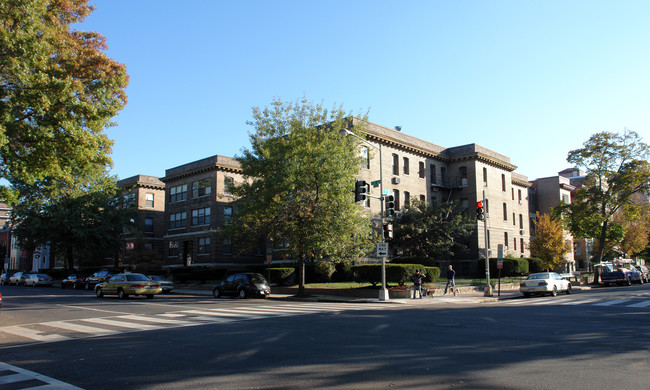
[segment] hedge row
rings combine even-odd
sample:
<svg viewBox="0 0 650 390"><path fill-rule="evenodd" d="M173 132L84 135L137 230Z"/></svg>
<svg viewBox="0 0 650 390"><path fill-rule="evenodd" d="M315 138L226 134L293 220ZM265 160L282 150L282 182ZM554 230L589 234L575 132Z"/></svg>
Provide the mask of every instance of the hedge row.
<svg viewBox="0 0 650 390"><path fill-rule="evenodd" d="M425 282L434 282L438 280L440 276L440 269L437 267L427 267L420 264L392 264L386 264L386 283L396 283L401 286L411 279L418 270L425 275ZM356 265L351 268L354 273L354 281L360 283L371 283L375 286L381 283L381 264L365 264L361 265Z"/></svg>

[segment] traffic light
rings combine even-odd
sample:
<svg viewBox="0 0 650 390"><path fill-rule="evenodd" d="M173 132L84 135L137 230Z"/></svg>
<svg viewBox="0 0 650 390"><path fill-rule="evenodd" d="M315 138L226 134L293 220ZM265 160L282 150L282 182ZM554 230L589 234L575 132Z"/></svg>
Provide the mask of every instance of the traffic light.
<svg viewBox="0 0 650 390"><path fill-rule="evenodd" d="M384 224L383 227L383 232L384 242L393 238L393 225L391 224Z"/></svg>
<svg viewBox="0 0 650 390"><path fill-rule="evenodd" d="M366 197L369 191L369 186L367 182L363 180L356 180L355 183L355 202L359 202L367 200L366 199Z"/></svg>
<svg viewBox="0 0 650 390"><path fill-rule="evenodd" d="M477 207L476 212L476 216L477 220L483 221L485 218L485 212L482 201L478 201L476 204Z"/></svg>
<svg viewBox="0 0 650 390"><path fill-rule="evenodd" d="M394 195L386 195L385 198L385 202L386 216L390 216L394 215L395 211L395 200Z"/></svg>

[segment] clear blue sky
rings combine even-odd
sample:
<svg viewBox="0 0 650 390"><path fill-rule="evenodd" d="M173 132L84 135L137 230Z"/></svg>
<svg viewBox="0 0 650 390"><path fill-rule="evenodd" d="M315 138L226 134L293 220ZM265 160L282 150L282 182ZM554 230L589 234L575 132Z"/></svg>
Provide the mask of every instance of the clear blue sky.
<svg viewBox="0 0 650 390"><path fill-rule="evenodd" d="M90 0L98 8L77 29L97 31L107 38L109 57L125 64L131 81L127 91L129 102L107 134L114 140L114 173L122 179L138 174L164 176L166 169L213 155L237 156L249 143L251 108L268 106L275 96L290 102L302 97L331 106L338 103L354 114L368 112L371 121L387 127L402 126L403 132L445 147L476 143L508 156L519 172L531 179L550 176L567 167L566 152L580 147L594 132L633 129L650 144L650 1L497 1L421 1L301 0L297 1L143 0Z"/></svg>

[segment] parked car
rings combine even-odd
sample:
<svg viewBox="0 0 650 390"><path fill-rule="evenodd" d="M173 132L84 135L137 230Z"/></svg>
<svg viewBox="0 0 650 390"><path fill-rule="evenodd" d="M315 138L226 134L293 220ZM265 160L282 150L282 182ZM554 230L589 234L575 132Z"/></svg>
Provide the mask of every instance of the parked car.
<svg viewBox="0 0 650 390"><path fill-rule="evenodd" d="M0 275L0 285L4 285L9 284L9 278L13 275L10 273L5 272Z"/></svg>
<svg viewBox="0 0 650 390"><path fill-rule="evenodd" d="M39 286L52 286L54 280L49 275L38 273L33 273L31 274L27 274L23 282L24 286L30 286L34 287Z"/></svg>
<svg viewBox="0 0 650 390"><path fill-rule="evenodd" d="M644 265L640 265L635 267L641 272L641 276L644 282L646 283L650 282L650 269Z"/></svg>
<svg viewBox="0 0 650 390"><path fill-rule="evenodd" d="M84 280L84 286L86 290L91 290L99 283L105 282L109 280L114 274L114 273L109 270L104 269L96 272Z"/></svg>
<svg viewBox="0 0 650 390"><path fill-rule="evenodd" d="M117 295L119 298L124 299L131 295L143 295L150 299L154 297L154 295L162 292L162 288L159 282L151 281L146 275L137 273L120 273L112 276L107 282L103 282L96 285L94 290L97 297L101 298L105 295Z"/></svg>
<svg viewBox="0 0 650 390"><path fill-rule="evenodd" d="M61 281L61 288L64 289L68 287L72 287L73 289L77 289L84 288L85 286L85 277L81 275L75 274L71 274Z"/></svg>
<svg viewBox="0 0 650 390"><path fill-rule="evenodd" d="M9 279L9 285L17 285L15 286L22 285L24 282L24 278L26 274L23 272L15 272Z"/></svg>
<svg viewBox="0 0 650 390"><path fill-rule="evenodd" d="M643 283L641 272L632 266L625 264L616 265L609 263L604 263L596 265L600 267L600 277L604 285L616 284L623 285L623 284L630 285L634 282Z"/></svg>
<svg viewBox="0 0 650 390"><path fill-rule="evenodd" d="M159 282L161 285L163 293L168 293L174 289L174 283L161 276L157 275L148 275L149 279L155 282Z"/></svg>
<svg viewBox="0 0 650 390"><path fill-rule="evenodd" d="M213 297L218 298L225 295L236 296L240 298L244 298L256 296L266 298L270 295L270 288L268 283L262 275L258 273L238 273L229 276L223 281L213 288Z"/></svg>
<svg viewBox="0 0 650 390"><path fill-rule="evenodd" d="M553 296L557 296L558 292L564 292L567 294L571 294L571 283L565 279L562 278L558 273L552 272L543 272L529 275L528 278L522 281L519 289L525 297L529 297L532 294L549 294Z"/></svg>

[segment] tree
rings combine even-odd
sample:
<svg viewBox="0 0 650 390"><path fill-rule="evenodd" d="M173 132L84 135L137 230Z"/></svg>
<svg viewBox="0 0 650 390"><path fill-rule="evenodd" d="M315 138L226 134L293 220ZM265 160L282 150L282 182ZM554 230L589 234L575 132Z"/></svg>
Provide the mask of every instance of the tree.
<svg viewBox="0 0 650 390"><path fill-rule="evenodd" d="M101 265L106 258L118 259L122 233L125 227L130 225L136 211L133 204L125 204L121 191L115 184L114 178L104 177L97 182L84 186L83 190L78 189L61 192L62 196L38 202L34 199L17 204L12 215L15 234L24 248L34 248L41 244L49 244L54 254L64 257L66 269L75 268L75 259L87 266Z"/></svg>
<svg viewBox="0 0 650 390"><path fill-rule="evenodd" d="M571 244L568 243L564 235L563 225L561 221L552 219L549 214L540 215L537 211L536 216L535 225L536 229L535 236L531 238L529 246L532 256L536 257L542 260L543 267L550 270L559 268L563 263L564 258L567 252L571 251Z"/></svg>
<svg viewBox="0 0 650 390"><path fill-rule="evenodd" d="M300 264L299 281L299 296L304 296L304 263L306 258L321 259L328 257L354 258L368 252L377 239L370 226L370 217L356 204L352 193L354 177L360 167L360 158L354 137L340 137L338 130L344 128L354 131L342 108L334 108L330 111L303 98L295 103L283 102L276 98L271 106L263 109L253 107L253 120L248 123L256 130L250 136L251 148L243 151L243 156L237 157L246 180L231 190L236 199L233 221L224 231L225 236L232 236L235 243L248 249L266 242L279 246L284 245L292 255L297 256Z"/></svg>
<svg viewBox="0 0 650 390"><path fill-rule="evenodd" d="M637 255L645 249L649 243L650 231L650 207L646 198L639 196L638 201L639 207L635 208L636 214L620 212L613 217L614 221L625 227L625 234L619 246L620 252L626 257Z"/></svg>
<svg viewBox="0 0 650 390"><path fill-rule="evenodd" d="M110 120L126 105L125 89L128 83L125 66L110 59L103 52L106 48L105 39L97 33L72 30L70 25L82 22L94 8L87 4L87 0L3 0L0 4L0 179L6 179L12 184L23 183L30 186L46 186L57 180L72 183L76 174L90 166L111 166L109 154L112 142L103 131L114 124ZM4 200L10 198L11 188L2 186Z"/></svg>
<svg viewBox="0 0 650 390"><path fill-rule="evenodd" d="M576 167L585 168L587 175L583 184L578 190L571 204L560 206L559 210L567 219L571 231L575 237L598 239L596 261L601 262L608 242L619 242L624 238L625 230L620 224L613 222L612 218L619 210L634 213L639 206L634 200L637 195L648 191L650 183L650 165L647 160L648 156L648 147L636 132L626 129L622 134L607 132L597 133L584 143L583 148L570 151L567 158L568 162L573 163Z"/></svg>
<svg viewBox="0 0 650 390"><path fill-rule="evenodd" d="M394 244L412 256L436 257L454 255L454 247L462 246L461 242L463 237L470 235L476 228L475 219L467 213L458 202L440 203L430 207L426 203L415 200L410 205L407 212L403 213L401 219L395 223L394 232Z"/></svg>

